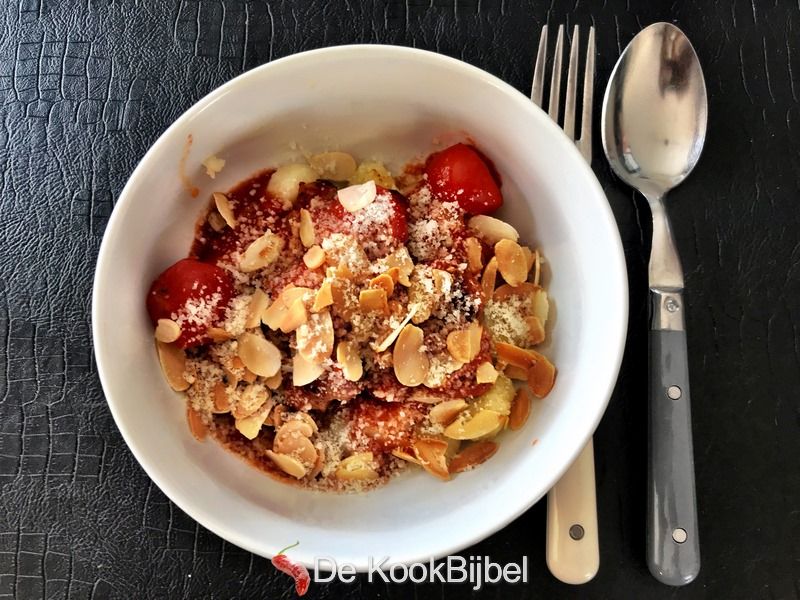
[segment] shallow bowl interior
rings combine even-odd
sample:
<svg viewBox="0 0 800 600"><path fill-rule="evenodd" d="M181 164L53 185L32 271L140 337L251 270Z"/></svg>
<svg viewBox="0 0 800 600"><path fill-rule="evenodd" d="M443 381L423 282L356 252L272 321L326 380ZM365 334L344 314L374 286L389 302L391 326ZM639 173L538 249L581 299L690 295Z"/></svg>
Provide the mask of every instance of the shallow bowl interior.
<svg viewBox="0 0 800 600"><path fill-rule="evenodd" d="M577 151L546 115L515 90L485 72L452 59L404 47L350 46L309 52L273 62L237 78L201 100L169 128L142 160L120 197L108 225L97 266L93 304L95 353L101 379L113 416L131 450L155 483L181 508L207 528L239 546L267 557L299 539L292 556L309 564L315 556L330 556L365 567L368 556L389 556L392 562L406 562L451 553L478 541L511 521L546 493L592 434L605 408L618 372L627 320L627 284L619 235L602 190ZM506 203L501 215L515 225L525 242L542 248L548 262L548 285L554 308L547 352L559 369L556 387L546 399L534 402L535 411L522 431L504 433L498 454L482 467L443 483L421 472L408 473L381 489L360 495L334 495L307 491L273 481L212 442L196 443L187 430L183 400L169 390L160 372L143 303L148 286L159 272L187 253L196 220L212 191L226 189L258 169L301 158L304 153L343 148L362 159L377 158L394 168L468 134L495 163L503 178ZM188 196L177 173L188 135L194 136L185 171L201 192L198 198ZM205 175L200 161L212 154L227 159L227 166L214 182Z"/></svg>

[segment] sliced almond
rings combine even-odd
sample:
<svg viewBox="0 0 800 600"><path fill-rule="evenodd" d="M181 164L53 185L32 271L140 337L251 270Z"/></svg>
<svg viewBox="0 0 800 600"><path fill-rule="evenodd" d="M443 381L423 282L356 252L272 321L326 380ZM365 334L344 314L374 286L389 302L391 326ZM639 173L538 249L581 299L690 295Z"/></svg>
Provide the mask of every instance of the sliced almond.
<svg viewBox="0 0 800 600"><path fill-rule="evenodd" d="M445 456L448 446L447 441L431 438L423 438L414 440L412 446L417 459L424 469L433 475L443 480L449 480L450 477Z"/></svg>
<svg viewBox="0 0 800 600"><path fill-rule="evenodd" d="M317 448L317 458L313 468L309 474L309 479L314 479L321 473L325 463L325 454L324 449L320 447L321 448Z"/></svg>
<svg viewBox="0 0 800 600"><path fill-rule="evenodd" d="M363 375L363 366L361 357L358 351L358 345L356 342L341 340L337 347L337 361L341 367L344 376L346 380L355 382L360 380Z"/></svg>
<svg viewBox="0 0 800 600"><path fill-rule="evenodd" d="M318 433L319 430L317 425L313 418L306 412L295 412L288 416L287 420L296 420L304 423L308 425L311 429L314 434Z"/></svg>
<svg viewBox="0 0 800 600"><path fill-rule="evenodd" d="M467 224L469 228L477 232L481 238L491 245L495 244L499 241L504 239L516 242L519 238L518 232L509 224L496 218L486 215L478 215L469 219Z"/></svg>
<svg viewBox="0 0 800 600"><path fill-rule="evenodd" d="M529 274L535 263L535 255L533 251L529 247L525 246L521 246L526 259L527 269Z"/></svg>
<svg viewBox="0 0 800 600"><path fill-rule="evenodd" d="M313 430L307 423L297 420L291 420L282 425L276 434L273 443L273 450L279 453L289 455L299 459L305 465L312 466L316 463L317 457L317 450L311 442L309 438L313 435Z"/></svg>
<svg viewBox="0 0 800 600"><path fill-rule="evenodd" d="M497 380L499 374L491 362L485 362L478 366L476 373L476 381L478 384L493 383Z"/></svg>
<svg viewBox="0 0 800 600"><path fill-rule="evenodd" d="M330 280L325 280L317 291L314 300L311 310L312 312L316 313L329 306L334 303L332 288L332 284Z"/></svg>
<svg viewBox="0 0 800 600"><path fill-rule="evenodd" d="M507 365L503 371L506 376L513 380L523 381L527 381L527 369L514 365Z"/></svg>
<svg viewBox="0 0 800 600"><path fill-rule="evenodd" d="M542 261L540 253L537 248L534 252L533 278L533 283L537 285L541 284L541 263Z"/></svg>
<svg viewBox="0 0 800 600"><path fill-rule="evenodd" d="M215 343L219 343L233 339L234 336L224 329L217 327L212 327L207 330L207 334L211 340Z"/></svg>
<svg viewBox="0 0 800 600"><path fill-rule="evenodd" d="M451 459L449 468L451 473L463 472L483 463L493 456L497 451L499 447L497 443L490 441L479 441L468 446Z"/></svg>
<svg viewBox="0 0 800 600"><path fill-rule="evenodd" d="M259 384L252 383L245 388L238 396L237 401L233 407L232 414L236 419L244 418L253 414L258 411L261 407L271 399L269 391Z"/></svg>
<svg viewBox="0 0 800 600"><path fill-rule="evenodd" d="M253 372L246 368L244 368L244 373L241 380L247 383L253 383L257 379L257 375Z"/></svg>
<svg viewBox="0 0 800 600"><path fill-rule="evenodd" d="M207 221L213 230L218 232L223 230L227 225L223 217L216 211L210 211L207 217Z"/></svg>
<svg viewBox="0 0 800 600"><path fill-rule="evenodd" d="M397 267L390 267L384 274L389 276L392 280L393 284L398 282L400 277L400 269Z"/></svg>
<svg viewBox="0 0 800 600"><path fill-rule="evenodd" d="M547 358L540 354L536 353L537 357L534 363L528 370L528 384L533 394L538 398L543 398L550 392L554 384L556 373L555 367Z"/></svg>
<svg viewBox="0 0 800 600"><path fill-rule="evenodd" d="M498 268L497 259L496 257L492 257L484 270L481 280L481 285L484 296L487 300L493 297L496 281L496 277Z"/></svg>
<svg viewBox="0 0 800 600"><path fill-rule="evenodd" d="M186 358L183 350L177 346L156 341L156 345L160 364L167 382L174 391L184 391L190 387L190 383L185 379L184 375Z"/></svg>
<svg viewBox="0 0 800 600"><path fill-rule="evenodd" d="M303 257L303 261L308 268L313 270L318 268L325 264L326 254L324 250L319 245L314 245L307 250Z"/></svg>
<svg viewBox="0 0 800 600"><path fill-rule="evenodd" d="M271 414L270 421L273 426L277 429L283 424L284 420L284 415L287 413L285 405L281 404L277 404Z"/></svg>
<svg viewBox="0 0 800 600"><path fill-rule="evenodd" d="M301 242L304 247L308 248L312 246L316 243L315 227L310 212L306 209L301 209L300 212L299 235Z"/></svg>
<svg viewBox="0 0 800 600"><path fill-rule="evenodd" d="M377 190L375 182L371 180L364 183L354 185L338 190L337 197L342 206L349 212L354 213L362 209L372 203L375 199L377 195Z"/></svg>
<svg viewBox="0 0 800 600"><path fill-rule="evenodd" d="M300 461L293 457L286 455L280 454L270 450L266 450L266 455L284 472L297 479L303 478L306 474L306 468Z"/></svg>
<svg viewBox="0 0 800 600"><path fill-rule="evenodd" d="M262 269L268 266L277 260L284 246L284 239L268 230L264 234L251 243L246 249L239 262L239 267L242 271L247 273Z"/></svg>
<svg viewBox="0 0 800 600"><path fill-rule="evenodd" d="M221 382L217 382L213 388L214 412L219 413L226 413L230 411L231 405L230 397L226 386Z"/></svg>
<svg viewBox="0 0 800 600"><path fill-rule="evenodd" d="M536 345L542 343L545 339L545 329L540 319L535 316L524 317L528 328L528 343L531 345Z"/></svg>
<svg viewBox="0 0 800 600"><path fill-rule="evenodd" d="M299 188L301 183L310 183L316 181L318 177L317 172L309 166L304 164L291 164L279 167L272 175L267 185L267 191L274 196L283 202L286 209L290 208L298 196Z"/></svg>
<svg viewBox="0 0 800 600"><path fill-rule="evenodd" d="M238 338L238 355L245 367L255 374L264 377L270 377L274 375L279 371L281 364L281 357L280 350L273 344L262 336L252 333L246 332Z"/></svg>
<svg viewBox="0 0 800 600"><path fill-rule="evenodd" d="M253 294L249 303L245 323L245 328L248 329L259 327L262 321L262 315L269 305L269 299L267 295L262 289L258 288Z"/></svg>
<svg viewBox="0 0 800 600"><path fill-rule="evenodd" d="M307 293L309 296L314 292L310 288L302 287L286 287L269 307L264 312L262 316L262 322L273 330L279 330L288 311L294 301L301 298L305 301Z"/></svg>
<svg viewBox="0 0 800 600"><path fill-rule="evenodd" d="M295 333L298 353L309 362L319 364L331 355L334 345L334 328L329 310L324 310L318 313L311 313L307 321L298 327Z"/></svg>
<svg viewBox="0 0 800 600"><path fill-rule="evenodd" d="M539 286L528 282L524 282L516 286L512 286L509 284L504 284L496 288L493 295L493 300L497 301L501 301L513 296L519 296L529 298L532 304L536 294L542 289Z"/></svg>
<svg viewBox="0 0 800 600"><path fill-rule="evenodd" d="M384 290L387 297L391 296L394 290L394 281L393 276L387 273L384 273L372 279L369 284L371 288L381 289ZM399 268L397 272L399 275Z"/></svg>
<svg viewBox="0 0 800 600"><path fill-rule="evenodd" d="M174 321L170 319L158 319L155 331L155 337L157 341L167 344L174 342L179 338L182 332L180 326Z"/></svg>
<svg viewBox="0 0 800 600"><path fill-rule="evenodd" d="M365 312L380 312L387 314L389 311L387 295L385 289L373 288L361 290L359 297L359 307Z"/></svg>
<svg viewBox="0 0 800 600"><path fill-rule="evenodd" d="M508 425L514 431L521 429L527 421L530 411L530 399L527 392L524 388L520 388L517 392L511 406Z"/></svg>
<svg viewBox="0 0 800 600"><path fill-rule="evenodd" d="M414 269L414 263L406 247L402 246L397 250L385 258L385 261L390 270L393 268L398 268L398 275L396 280L404 286L409 287L411 283L409 278Z"/></svg>
<svg viewBox="0 0 800 600"><path fill-rule="evenodd" d="M336 468L335 473L336 478L343 480L372 480L376 479L380 476L373 467L373 454L370 452L360 452L352 455L346 458L339 463Z"/></svg>
<svg viewBox="0 0 800 600"><path fill-rule="evenodd" d="M228 198L225 194L216 191L213 195L214 202L217 210L224 220L227 225L233 229L235 229L237 225L237 221L235 217Z"/></svg>
<svg viewBox="0 0 800 600"><path fill-rule="evenodd" d="M464 244L468 261L468 270L471 272L476 273L480 271L483 265L482 262L482 247L479 241L473 237L469 237L464 240Z"/></svg>
<svg viewBox="0 0 800 600"><path fill-rule="evenodd" d="M528 271L526 258L521 246L514 241L509 239L503 239L496 243L494 248L497 261L497 267L506 282L513 287L518 286L527 280Z"/></svg>
<svg viewBox="0 0 800 600"><path fill-rule="evenodd" d="M424 382L430 367L430 360L422 349L424 338L423 332L420 328L409 324L404 327L397 338L393 353L393 366L395 375L401 384L410 387L415 387Z"/></svg>
<svg viewBox="0 0 800 600"><path fill-rule="evenodd" d="M465 364L471 362L478 354L480 351L482 328L478 323L472 323L468 328L451 332L448 336L446 342L449 353L456 360Z"/></svg>
<svg viewBox="0 0 800 600"><path fill-rule="evenodd" d="M268 389L272 390L276 390L281 386L282 380L282 374L280 370L274 376L268 377L264 379L264 383Z"/></svg>
<svg viewBox="0 0 800 600"><path fill-rule="evenodd" d="M324 367L320 364L308 360L298 353L293 356L293 363L292 382L294 386L304 386L318 379L324 371Z"/></svg>
<svg viewBox="0 0 800 600"><path fill-rule="evenodd" d="M452 439L463 440L474 440L491 434L501 428L505 421L505 416L493 411L492 410L480 410L473 416L461 417L448 426L444 431L445 436Z"/></svg>
<svg viewBox="0 0 800 600"><path fill-rule="evenodd" d="M513 365L527 370L536 362L536 355L539 354L533 351L520 348L512 344L501 342L496 342L495 347L498 358L502 360L509 365Z"/></svg>
<svg viewBox="0 0 800 600"><path fill-rule="evenodd" d="M533 313L541 322L543 327L545 325L549 315L549 301L547 293L544 289L539 288L534 295L532 305Z"/></svg>
<svg viewBox="0 0 800 600"><path fill-rule="evenodd" d="M308 320L308 314L306 310L304 301L302 297L300 297L293 301L288 310L281 321L280 330L284 333L289 333L294 331Z"/></svg>
<svg viewBox="0 0 800 600"><path fill-rule="evenodd" d="M383 352L389 348L395 341L404 328L407 326L414 316L417 310L417 306L410 306L408 314L400 324L377 346L376 351L379 352Z"/></svg>
<svg viewBox="0 0 800 600"><path fill-rule="evenodd" d="M355 174L357 166L355 159L348 153L337 151L332 151L314 155L309 158L309 164L318 172L321 178L337 181L347 181Z"/></svg>
<svg viewBox="0 0 800 600"><path fill-rule="evenodd" d="M236 429L249 440L255 439L259 434L261 429L268 418L274 402L270 399L255 412L243 418L236 419L234 424Z"/></svg>
<svg viewBox="0 0 800 600"><path fill-rule="evenodd" d="M411 463L419 465L420 464L416 457L412 455L405 450L396 448L391 451L392 455L398 458Z"/></svg>
<svg viewBox="0 0 800 600"><path fill-rule="evenodd" d="M198 412L190 406L187 409L187 421L191 432L197 441L202 441L207 437L208 431L208 426L204 421L200 413Z"/></svg>
<svg viewBox="0 0 800 600"><path fill-rule="evenodd" d="M466 401L462 399L454 399L441 402L432 407L429 413L429 417L430 421L437 424L448 425L454 421L458 416L468 405Z"/></svg>

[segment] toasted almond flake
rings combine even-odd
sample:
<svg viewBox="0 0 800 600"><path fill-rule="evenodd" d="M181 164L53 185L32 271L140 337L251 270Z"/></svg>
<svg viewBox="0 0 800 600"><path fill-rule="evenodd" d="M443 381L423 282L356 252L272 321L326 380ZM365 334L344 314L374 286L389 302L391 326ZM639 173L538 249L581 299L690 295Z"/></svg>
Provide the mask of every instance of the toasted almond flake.
<svg viewBox="0 0 800 600"><path fill-rule="evenodd" d="M304 412L297 412L290 414L288 420L296 420L302 422L306 424L310 427L313 434L319 433L318 427L316 423L312 417L308 413Z"/></svg>
<svg viewBox="0 0 800 600"><path fill-rule="evenodd" d="M187 409L187 421L191 432L197 441L203 441L207 436L208 432L208 428L206 424L203 420L201 414L189 406Z"/></svg>
<svg viewBox="0 0 800 600"><path fill-rule="evenodd" d="M278 330L287 314L292 303L299 298L305 299L306 294L312 294L313 290L303 287L286 287L276 299L264 312L262 316L262 322L268 326L271 330Z"/></svg>
<svg viewBox="0 0 800 600"><path fill-rule="evenodd" d="M358 351L358 343L351 341L341 340L337 346L337 361L341 367L344 376L346 380L355 382L360 380L363 375L363 367L362 360Z"/></svg>
<svg viewBox="0 0 800 600"><path fill-rule="evenodd" d="M377 311L386 314L389 312L387 296L385 289L376 289L375 288L362 290L359 295L359 307L365 312Z"/></svg>
<svg viewBox="0 0 800 600"><path fill-rule="evenodd" d="M498 358L502 360L509 365L513 365L528 370L536 361L536 352L520 348L512 344L501 342L496 342L495 347Z"/></svg>
<svg viewBox="0 0 800 600"><path fill-rule="evenodd" d="M343 480L373 480L378 478L378 474L373 467L373 454L370 452L360 452L347 457L338 464L335 471L336 478Z"/></svg>
<svg viewBox="0 0 800 600"><path fill-rule="evenodd" d="M316 181L318 177L316 171L307 165L299 164L290 164L278 168L271 176L267 186L267 191L290 207L296 199L299 191L299 187L301 183L310 183Z"/></svg>
<svg viewBox="0 0 800 600"><path fill-rule="evenodd" d="M390 271L393 267L398 269L397 281L407 288L412 284L409 278L414 269L414 264L406 247L404 245L384 259Z"/></svg>
<svg viewBox="0 0 800 600"><path fill-rule="evenodd" d="M505 421L505 416L491 410L483 409L474 414L474 416L461 417L448 426L444 431L445 436L452 439L465 440L474 440L489 435L499 430L503 425Z"/></svg>
<svg viewBox="0 0 800 600"><path fill-rule="evenodd" d="M260 385L251 382L241 393L237 401L233 407L231 413L234 418L239 419L249 416L259 410L266 403L271 400L271 396L270 392Z"/></svg>
<svg viewBox="0 0 800 600"><path fill-rule="evenodd" d="M317 459L311 471L308 475L310 479L316 478L322 471L324 467L325 463L325 453L324 448L320 447L317 450Z"/></svg>
<svg viewBox="0 0 800 600"><path fill-rule="evenodd" d="M377 346L376 351L379 352L383 352L389 348L395 341L404 328L409 324L417 310L417 306L413 305L410 306L408 314L400 324Z"/></svg>
<svg viewBox="0 0 800 600"><path fill-rule="evenodd" d="M246 273L252 272L266 267L273 263L279 256L284 246L284 239L268 230L264 234L251 243L246 249L239 262L239 269Z"/></svg>
<svg viewBox="0 0 800 600"><path fill-rule="evenodd" d="M301 209L300 212L299 237L304 247L309 248L313 246L316 242L315 227L310 212L306 209Z"/></svg>
<svg viewBox="0 0 800 600"><path fill-rule="evenodd" d="M529 274L535 263L535 255L533 251L529 247L525 246L521 246L526 259L527 269Z"/></svg>
<svg viewBox="0 0 800 600"><path fill-rule="evenodd" d="M202 164L206 171L207 176L214 180L217 174L222 171L226 163L226 161L214 155L211 155L202 162Z"/></svg>
<svg viewBox="0 0 800 600"><path fill-rule="evenodd" d="M494 383L497 379L499 374L491 362L485 362L478 366L476 373L476 381L478 384L489 383Z"/></svg>
<svg viewBox="0 0 800 600"><path fill-rule="evenodd" d="M345 262L340 262L337 266L335 272L335 276L340 279L352 280L354 277L353 273L349 267Z"/></svg>
<svg viewBox="0 0 800 600"><path fill-rule="evenodd" d="M212 327L207 330L207 334L211 340L215 343L220 343L232 339L234 336L224 329L217 327Z"/></svg>
<svg viewBox="0 0 800 600"><path fill-rule="evenodd" d="M227 225L233 229L235 229L237 225L237 221L233 213L233 211L228 198L224 193L216 192L213 195L214 202L217 210L224 220Z"/></svg>
<svg viewBox="0 0 800 600"><path fill-rule="evenodd" d="M337 151L332 151L314 155L309 158L309 164L318 172L321 178L337 181L347 181L355 174L357 166L355 159L348 153Z"/></svg>
<svg viewBox="0 0 800 600"><path fill-rule="evenodd" d="M431 422L447 426L454 421L458 416L468 405L466 401L462 399L454 399L441 402L432 407L429 413L429 418Z"/></svg>
<svg viewBox="0 0 800 600"><path fill-rule="evenodd" d="M319 268L325 263L326 255L325 251L319 246L316 245L309 248L303 257L303 261L308 268L313 270Z"/></svg>
<svg viewBox="0 0 800 600"><path fill-rule="evenodd" d="M297 420L291 420L282 425L276 434L273 443L273 450L278 453L292 456L296 458L305 465L312 466L316 463L317 457L317 450L309 439L314 432L307 423Z"/></svg>
<svg viewBox="0 0 800 600"><path fill-rule="evenodd" d="M392 455L398 458L411 463L414 464L420 465L420 463L415 457L410 454L405 450L396 448L391 451Z"/></svg>
<svg viewBox="0 0 800 600"><path fill-rule="evenodd" d="M207 221L213 230L218 232L223 230L227 225L223 217L216 211L210 211L207 218Z"/></svg>
<svg viewBox="0 0 800 600"><path fill-rule="evenodd" d="M521 246L514 241L509 239L503 239L496 243L494 248L497 261L497 267L506 282L513 287L518 286L526 281L528 272L526 258Z"/></svg>
<svg viewBox="0 0 800 600"><path fill-rule="evenodd" d="M552 363L546 357L536 352L536 359L532 366L529 367L528 374L528 384L533 394L538 398L543 398L549 393L554 385L556 370Z"/></svg>
<svg viewBox="0 0 800 600"><path fill-rule="evenodd" d="M384 273L374 278L370 281L370 287L375 288L383 289L387 297L391 296L394 290L394 280L391 275L387 273ZM399 275L399 270L397 270L397 271Z"/></svg>
<svg viewBox="0 0 800 600"><path fill-rule="evenodd" d="M262 427L269 417L270 413L275 402L270 397L261 407L251 414L245 417L236 419L234 424L236 429L249 440L255 439L259 434Z"/></svg>
<svg viewBox="0 0 800 600"><path fill-rule="evenodd" d="M504 300L510 297L515 296L527 297L533 302L535 296L541 289L539 286L528 282L524 282L515 287L508 284L504 284L496 288L493 295L493 300L498 301Z"/></svg>
<svg viewBox="0 0 800 600"><path fill-rule="evenodd" d="M317 313L310 314L307 322L302 324L296 331L296 341L298 353L308 361L318 364L329 358L334 348L334 329L332 319L329 311L325 310Z"/></svg>
<svg viewBox="0 0 800 600"><path fill-rule="evenodd" d="M174 391L184 391L190 387L190 383L185 379L184 375L186 358L183 350L174 345L160 342L156 340L157 351L161 367L167 382Z"/></svg>
<svg viewBox="0 0 800 600"><path fill-rule="evenodd" d="M547 292L543 289L539 288L533 298L532 307L533 305L533 313L541 322L543 327L545 325L549 315L549 302Z"/></svg>
<svg viewBox="0 0 800 600"><path fill-rule="evenodd" d="M393 353L393 366L395 375L401 384L410 387L415 387L424 382L430 367L430 360L422 349L424 338L422 329L410 324L404 327L397 338Z"/></svg>
<svg viewBox="0 0 800 600"><path fill-rule="evenodd" d="M326 307L331 306L334 302L332 287L332 284L330 280L325 280L320 287L315 296L311 311L316 314Z"/></svg>
<svg viewBox="0 0 800 600"><path fill-rule="evenodd" d="M540 319L535 316L524 317L528 328L528 334L527 338L530 345L536 345L542 343L545 339L545 329Z"/></svg>
<svg viewBox="0 0 800 600"><path fill-rule="evenodd" d="M176 322L169 319L158 319L155 331L155 338L160 342L168 344L176 341L182 333L181 328Z"/></svg>
<svg viewBox="0 0 800 600"><path fill-rule="evenodd" d="M443 480L448 480L450 477L445 456L448 446L447 442L443 440L430 438L422 438L414 440L412 446L417 459L424 469L433 475Z"/></svg>
<svg viewBox="0 0 800 600"><path fill-rule="evenodd" d="M467 328L462 330L452 331L448 336L446 342L449 353L456 360L465 364L470 362L477 356L480 351L480 344L482 332L482 328L478 323L473 323Z"/></svg>
<svg viewBox="0 0 800 600"><path fill-rule="evenodd" d="M284 315L280 325L280 330L284 333L290 333L294 331L308 320L308 314L305 307L304 301L302 297L299 297L293 301L288 310Z"/></svg>
<svg viewBox="0 0 800 600"><path fill-rule="evenodd" d="M468 270L475 273L480 271L483 265L482 262L482 248L480 243L475 237L469 237L464 240L464 244L466 251L468 262Z"/></svg>
<svg viewBox="0 0 800 600"><path fill-rule="evenodd" d="M530 399L527 392L524 388L520 388L517 392L511 406L508 424L511 430L516 431L522 428L527 421L530 411Z"/></svg>
<svg viewBox="0 0 800 600"><path fill-rule="evenodd" d="M214 412L219 413L226 413L230 411L231 403L227 388L222 382L217 382L213 388Z"/></svg>
<svg viewBox="0 0 800 600"><path fill-rule="evenodd" d="M503 371L506 376L513 380L523 381L527 381L527 369L514 365L507 365Z"/></svg>
<svg viewBox="0 0 800 600"><path fill-rule="evenodd" d="M269 390L275 390L279 388L282 382L282 374L280 370L274 376L268 377L264 379L264 383Z"/></svg>
<svg viewBox="0 0 800 600"><path fill-rule="evenodd" d="M266 377L270 377L274 375L279 371L281 364L281 356L280 351L274 344L263 337L250 332L246 332L238 337L238 355L245 367L253 373L259 376Z"/></svg>
<svg viewBox="0 0 800 600"><path fill-rule="evenodd" d="M493 456L498 451L498 444L491 441L479 441L468 446L451 459L449 468L451 473L463 472L483 463Z"/></svg>
<svg viewBox="0 0 800 600"><path fill-rule="evenodd" d="M262 316L269 304L269 299L265 292L258 287L253 294L249 303L245 323L245 328L250 329L255 328L260 326L262 320Z"/></svg>
<svg viewBox="0 0 800 600"><path fill-rule="evenodd" d="M354 185L338 190L337 195L339 201L344 208L349 212L354 213L362 209L372 203L375 199L377 195L377 190L375 182L371 180L364 183Z"/></svg>
<svg viewBox="0 0 800 600"><path fill-rule="evenodd" d="M496 257L492 257L484 270L481 280L481 285L484 297L488 300L492 298L494 292L498 267Z"/></svg>
<svg viewBox="0 0 800 600"><path fill-rule="evenodd" d="M281 404L277 404L272 412L270 420L272 424L276 429L280 427L284 421L283 417L287 411L285 405Z"/></svg>
<svg viewBox="0 0 800 600"><path fill-rule="evenodd" d="M280 454L270 450L266 450L266 455L285 473L297 479L303 478L306 474L306 467L297 459L287 455Z"/></svg>
<svg viewBox="0 0 800 600"><path fill-rule="evenodd" d="M304 386L316 380L324 371L324 367L320 364L315 363L308 360L298 353L293 356L293 365L292 382L294 386Z"/></svg>
<svg viewBox="0 0 800 600"><path fill-rule="evenodd" d="M541 276L541 257L540 253L537 248L534 252L533 280L533 283L539 285Z"/></svg>
<svg viewBox="0 0 800 600"><path fill-rule="evenodd" d="M257 379L257 375L256 374L245 367L244 369L244 373L242 378L242 382L243 381L247 383L253 383Z"/></svg>
<svg viewBox="0 0 800 600"><path fill-rule="evenodd" d="M489 244L494 245L499 241L504 239L516 242L519 238L519 234L512 226L505 222L487 215L478 215L469 219L467 224L469 228L477 232L481 238Z"/></svg>

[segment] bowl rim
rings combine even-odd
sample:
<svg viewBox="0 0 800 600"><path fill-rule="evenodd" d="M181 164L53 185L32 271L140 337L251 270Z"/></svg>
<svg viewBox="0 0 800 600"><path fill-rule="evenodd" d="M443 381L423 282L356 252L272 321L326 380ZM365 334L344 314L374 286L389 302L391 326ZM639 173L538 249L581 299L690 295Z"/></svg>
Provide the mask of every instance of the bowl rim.
<svg viewBox="0 0 800 600"><path fill-rule="evenodd" d="M231 92L246 79L260 76L276 66L311 60L322 55L339 55L345 58L365 51L431 63L456 71L495 87L525 111L542 127L557 130L561 153L572 154L577 170L583 170L591 187L603 201L597 208L611 230L616 233L609 242L614 266L620 278L618 308L611 330L616 333L609 340L610 367L606 380L598 383L598 396L604 400L596 403L590 429L561 469L552 472L545 490L549 490L572 464L593 434L604 414L616 384L627 338L629 292L626 262L617 224L604 192L591 167L583 158L575 145L543 110L515 88L489 72L458 59L431 51L403 46L376 44L347 44L315 49L292 54L252 68L216 88L201 98L178 117L157 139L138 162L119 195L105 229L98 253L93 283L91 312L93 348L99 378L109 410L124 441L143 470L165 495L190 517L216 535L256 555L271 559L276 551L250 542L231 530L224 521L199 509L165 477L161 477L147 463L135 440L119 415L114 402L108 392L112 387L104 366L104 356L110 356L99 325L99 306L104 285L108 247L116 236L124 211L120 209L130 201L131 188L142 175L149 160L180 127L222 96ZM407 564L450 555L479 542L508 525L543 497L531 495L516 507L490 522L478 533L472 536L448 536L423 553L418 550L408 551L408 555L390 562ZM293 559L309 567L313 565L314 556L298 547L293 553ZM358 571L366 571L366 563L355 565Z"/></svg>

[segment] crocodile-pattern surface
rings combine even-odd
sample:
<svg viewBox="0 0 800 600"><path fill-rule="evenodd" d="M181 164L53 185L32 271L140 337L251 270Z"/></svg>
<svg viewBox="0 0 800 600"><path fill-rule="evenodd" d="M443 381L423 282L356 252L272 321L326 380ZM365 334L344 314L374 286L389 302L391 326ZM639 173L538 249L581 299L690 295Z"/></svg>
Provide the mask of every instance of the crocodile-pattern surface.
<svg viewBox="0 0 800 600"><path fill-rule="evenodd" d="M647 205L611 176L597 141L594 165L612 205L623 238L631 284L630 336L617 390L595 437L602 568L594 581L578 589L551 578L544 563L544 502L468 552L504 562L529 556L531 582L526 585L491 586L472 598L800 598L800 234L798 179L800 172L800 8L796 2L727 1L445 0L9 0L2 3L0 47L0 381L0 598L292 598L289 580L263 560L222 541L181 512L148 479L125 446L106 407L93 359L90 332L90 293L95 258L108 216L133 166L167 126L200 97L239 73L275 58L310 48L353 42L402 44L438 51L482 67L526 92L540 27L543 23L596 24L598 45L597 102L620 50L643 25L673 19L691 37L706 71L710 105L709 134L701 164L668 204L686 274L697 483L703 567L697 582L676 591L658 584L647 572L644 557L647 377L646 261L649 232ZM457 585L388 586L359 580L356 584L312 585L308 598L466 598L469 588Z"/></svg>

